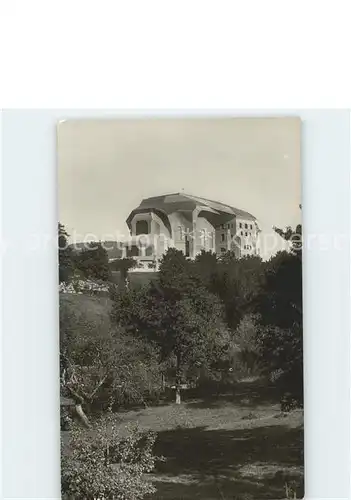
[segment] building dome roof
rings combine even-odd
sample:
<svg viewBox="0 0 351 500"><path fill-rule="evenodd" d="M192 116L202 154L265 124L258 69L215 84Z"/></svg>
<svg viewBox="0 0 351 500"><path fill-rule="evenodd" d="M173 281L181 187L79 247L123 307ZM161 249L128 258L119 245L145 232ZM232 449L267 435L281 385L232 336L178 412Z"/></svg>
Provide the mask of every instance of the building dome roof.
<svg viewBox="0 0 351 500"><path fill-rule="evenodd" d="M221 216L225 216L226 220L232 217L239 217L248 220L256 221L256 219L253 215L247 212L219 202L183 193L172 193L143 199L139 206L131 212L127 219L127 224L130 225L130 223L135 214L148 211L152 211L158 214L164 219L168 219L168 215L176 211L189 212L193 211L196 208Z"/></svg>

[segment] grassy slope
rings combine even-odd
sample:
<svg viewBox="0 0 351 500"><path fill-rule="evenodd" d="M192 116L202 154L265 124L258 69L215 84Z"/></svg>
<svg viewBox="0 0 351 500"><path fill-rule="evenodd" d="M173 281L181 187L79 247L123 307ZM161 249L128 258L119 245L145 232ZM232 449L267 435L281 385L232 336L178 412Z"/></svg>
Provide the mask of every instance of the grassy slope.
<svg viewBox="0 0 351 500"><path fill-rule="evenodd" d="M119 425L123 434L126 425L136 421L142 428L155 430L158 434L156 445L156 454L165 456L166 461L158 464L152 478L159 490L151 499L175 500L180 499L188 500L195 498L203 500L222 499L230 500L269 499L285 498L285 484L293 485L301 499L303 495L303 431L302 427L303 417L301 411L295 411L284 417L280 413L279 406L265 397L252 399L250 395L257 392L247 383L243 390L239 390L236 394L224 396L214 401L190 400L178 406L172 404L135 411L124 412L118 416Z"/></svg>
<svg viewBox="0 0 351 500"><path fill-rule="evenodd" d="M78 334L85 335L90 332L93 335L106 335L110 329L110 316L111 302L109 297L101 296L92 296L76 294L66 294L60 293L60 313L61 317L65 315L70 317L66 324Z"/></svg>

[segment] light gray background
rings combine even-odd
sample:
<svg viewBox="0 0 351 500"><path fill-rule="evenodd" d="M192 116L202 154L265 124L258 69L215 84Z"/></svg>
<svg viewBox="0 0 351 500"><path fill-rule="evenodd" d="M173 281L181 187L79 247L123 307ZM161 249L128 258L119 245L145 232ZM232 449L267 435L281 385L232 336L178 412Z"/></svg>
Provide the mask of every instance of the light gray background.
<svg viewBox="0 0 351 500"><path fill-rule="evenodd" d="M3 115L3 220L2 255L3 271L3 410L2 419L3 427L2 462L3 498L59 498L60 486L59 456L58 311L56 238L57 222L56 122L61 119L122 116L115 111L5 111ZM304 255L305 394L306 498L350 498L350 269L349 236L350 232L350 119L347 111L266 110L245 112L232 110L215 115L254 116L297 114L302 117L302 195L304 235L317 235ZM345 235L338 248L331 243L334 235ZM46 245L38 244L38 234L45 241ZM195 112L208 117L215 113ZM184 110L181 115L194 115Z"/></svg>

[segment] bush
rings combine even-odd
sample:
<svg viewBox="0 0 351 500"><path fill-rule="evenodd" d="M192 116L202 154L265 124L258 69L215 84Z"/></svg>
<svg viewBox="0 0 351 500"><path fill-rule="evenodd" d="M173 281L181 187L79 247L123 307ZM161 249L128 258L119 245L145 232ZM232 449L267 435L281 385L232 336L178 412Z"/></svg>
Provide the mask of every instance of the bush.
<svg viewBox="0 0 351 500"><path fill-rule="evenodd" d="M155 489L150 480L146 479L145 474L153 470L157 458L152 454L156 436L153 432L141 432L137 427L132 428L127 438L122 439L111 418L106 417L95 423L94 428L90 431L74 426L70 434L70 441L66 449L62 448L62 467L61 471L62 483L62 499L81 498L89 500L98 498L102 499L137 500L144 498L148 494L154 493Z"/></svg>
<svg viewBox="0 0 351 500"><path fill-rule="evenodd" d="M231 366L236 377L238 379L249 377L258 377L262 375L263 369L262 363L260 358L259 345L257 337L258 331L257 320L257 316L253 314L246 314L240 322L234 333L234 342L235 348L232 349L232 353Z"/></svg>
<svg viewBox="0 0 351 500"><path fill-rule="evenodd" d="M260 316L260 325L258 337L260 355L266 371L277 388L283 407L289 409L303 405L303 335L302 312L302 271L301 252L278 252L267 264L265 282L257 302L257 311Z"/></svg>
<svg viewBox="0 0 351 500"><path fill-rule="evenodd" d="M302 339L302 329L298 327L288 329L284 329L277 327L269 326L261 328L259 336L260 346L260 353L262 361L265 365L265 370L275 384L281 399L282 411L303 406L303 362Z"/></svg>

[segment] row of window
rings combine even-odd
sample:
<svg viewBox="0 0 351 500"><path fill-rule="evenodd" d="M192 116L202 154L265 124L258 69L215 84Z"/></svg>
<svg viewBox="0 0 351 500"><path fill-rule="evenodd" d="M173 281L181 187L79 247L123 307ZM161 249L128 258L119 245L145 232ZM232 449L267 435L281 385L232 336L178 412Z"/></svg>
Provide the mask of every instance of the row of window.
<svg viewBox="0 0 351 500"><path fill-rule="evenodd" d="M222 233L221 236L221 241L224 242L226 238L226 237L225 233ZM252 236L252 233L245 232L245 237ZM242 230L240 233L241 236L244 236L244 232Z"/></svg>
<svg viewBox="0 0 351 500"><path fill-rule="evenodd" d="M233 229L235 228L235 224L233 223L229 223L231 224L224 224L220 225L220 229ZM253 229L253 225L252 224L244 223L240 222L239 224L239 228L251 229L251 230Z"/></svg>
<svg viewBox="0 0 351 500"><path fill-rule="evenodd" d="M251 230L253 229L253 225L252 224L244 223L246 224L242 223L240 221L239 226L241 229L243 226L243 224L244 224L244 228L247 229L251 229Z"/></svg>
<svg viewBox="0 0 351 500"><path fill-rule="evenodd" d="M136 222L136 235L144 234L148 234L149 232L149 226L148 221L142 220L140 220ZM236 228L234 223L229 223L231 224L223 224L219 227L222 229L232 229ZM253 225L251 224L245 223L244 226L245 229L253 229ZM180 236L181 240L183 238L183 234L184 228L180 227L179 226ZM240 228L243 228L243 223L240 222L239 225ZM242 231L241 234L243 234Z"/></svg>

